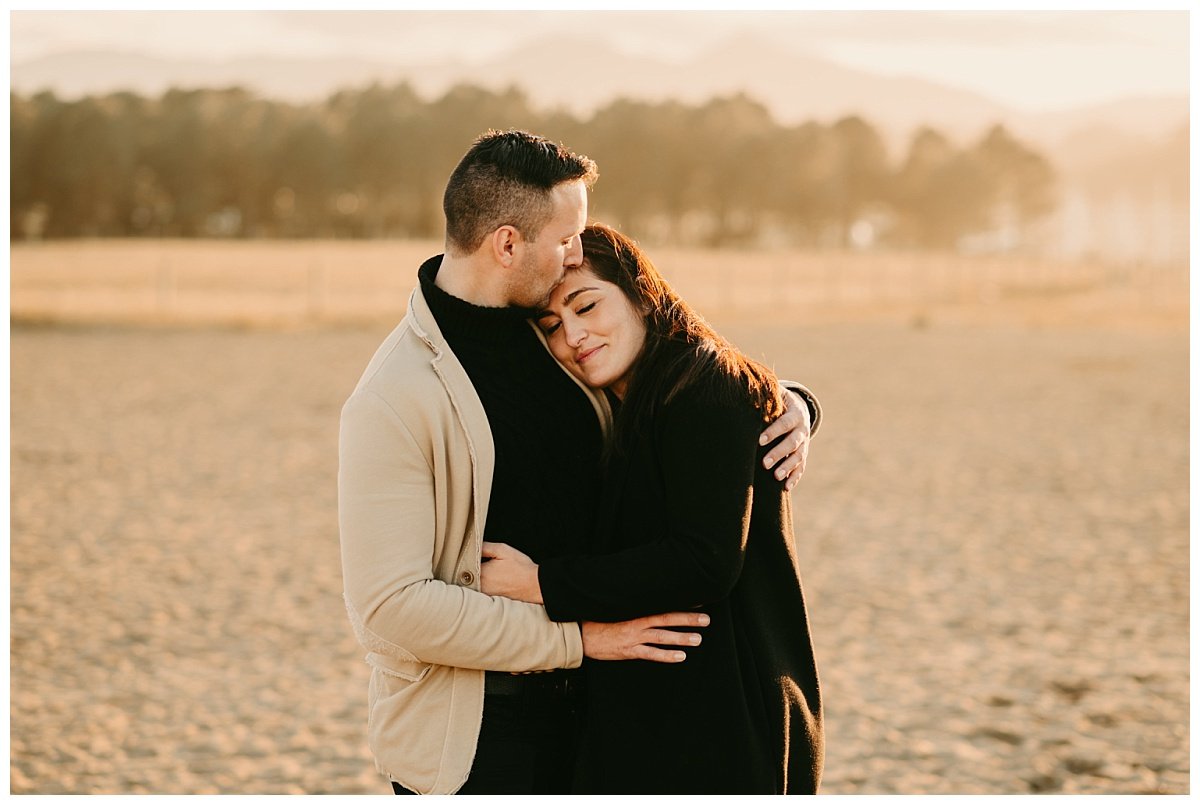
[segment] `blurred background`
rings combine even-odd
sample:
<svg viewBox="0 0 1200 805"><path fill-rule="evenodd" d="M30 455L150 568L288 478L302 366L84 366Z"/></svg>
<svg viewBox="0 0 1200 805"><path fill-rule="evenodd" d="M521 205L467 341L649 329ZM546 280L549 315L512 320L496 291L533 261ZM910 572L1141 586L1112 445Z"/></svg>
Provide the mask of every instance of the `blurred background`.
<svg viewBox="0 0 1200 805"><path fill-rule="evenodd" d="M11 790L15 793L387 793L365 745L367 669L341 607L335 488L338 410L378 343L403 315L420 260L441 251L443 182L475 136L490 128L522 127L559 140L600 164L589 214L638 238L671 281L734 343L817 392L828 414L795 497L796 531L826 699L826 793L1187 793L1190 787L1188 625L1189 17L1187 11L859 12L17 12L10 14Z"/></svg>

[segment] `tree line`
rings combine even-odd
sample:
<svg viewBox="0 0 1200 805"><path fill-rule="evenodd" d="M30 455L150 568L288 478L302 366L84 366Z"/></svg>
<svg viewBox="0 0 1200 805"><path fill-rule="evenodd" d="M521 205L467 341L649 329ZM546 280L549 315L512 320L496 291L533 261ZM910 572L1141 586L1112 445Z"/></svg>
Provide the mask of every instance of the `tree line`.
<svg viewBox="0 0 1200 805"><path fill-rule="evenodd" d="M744 95L716 98L700 105L618 99L583 120L562 111L537 111L520 90L493 91L469 85L456 86L437 99L424 100L406 83L341 91L316 104L296 105L261 98L243 89L171 89L155 99L124 92L67 101L45 92L28 97L11 94L10 224L13 237L441 237L441 196L446 177L475 136L490 128L519 127L543 134L597 160L601 177L591 196L591 216L653 241L725 246L776 242L809 247L875 243L947 249L969 235L998 229L1024 233L1054 209L1055 173L1046 159L998 125L962 146L929 127L915 132L899 159L890 160L881 134L860 116L791 126L778 125L763 105Z"/></svg>

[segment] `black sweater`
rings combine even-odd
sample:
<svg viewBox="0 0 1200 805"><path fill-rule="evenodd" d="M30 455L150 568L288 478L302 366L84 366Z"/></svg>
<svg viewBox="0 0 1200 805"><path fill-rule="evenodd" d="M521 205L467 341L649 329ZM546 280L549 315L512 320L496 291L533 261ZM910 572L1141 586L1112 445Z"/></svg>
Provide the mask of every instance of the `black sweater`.
<svg viewBox="0 0 1200 805"><path fill-rule="evenodd" d="M587 661L590 712L576 774L577 793L811 793L817 790L824 756L819 686L795 552L789 494L760 463L767 448L756 447L762 421L748 400L741 406L715 402L712 379L687 388L661 410L629 456L613 459L606 482L595 552L543 561L538 574L547 610L553 619L614 621L659 612L697 608L712 616L701 646L687 650L687 660L680 664Z"/></svg>
<svg viewBox="0 0 1200 805"><path fill-rule="evenodd" d="M492 308L477 306L453 296L434 285L441 256L426 261L418 271L422 291L449 346L466 371L485 409L495 448L495 463L483 539L507 543L538 561L589 549L600 482L602 431L592 403L543 346L527 320L532 311L512 307Z"/></svg>

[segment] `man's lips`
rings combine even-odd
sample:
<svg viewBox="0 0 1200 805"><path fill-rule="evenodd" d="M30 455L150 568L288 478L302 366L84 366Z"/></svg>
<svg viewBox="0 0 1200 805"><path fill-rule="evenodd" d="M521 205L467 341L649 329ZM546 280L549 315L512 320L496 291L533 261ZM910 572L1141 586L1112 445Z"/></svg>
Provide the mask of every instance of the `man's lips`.
<svg viewBox="0 0 1200 805"><path fill-rule="evenodd" d="M585 351L576 358L576 363L581 365L598 351L603 348L604 344Z"/></svg>

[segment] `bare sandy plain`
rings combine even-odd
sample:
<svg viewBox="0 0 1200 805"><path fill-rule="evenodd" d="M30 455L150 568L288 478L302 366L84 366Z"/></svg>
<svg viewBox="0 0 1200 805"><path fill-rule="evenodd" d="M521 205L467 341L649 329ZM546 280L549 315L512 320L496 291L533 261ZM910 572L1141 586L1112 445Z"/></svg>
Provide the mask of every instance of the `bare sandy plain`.
<svg viewBox="0 0 1200 805"><path fill-rule="evenodd" d="M1168 284L1129 270L998 265L965 281L953 261L851 262L838 274L825 259L667 253L659 263L735 343L816 390L828 414L795 497L796 528L825 693L828 752L823 790L829 793L1188 793L1189 785L1188 345L1186 268ZM304 245L51 244L12 251L11 412L11 788L13 793L387 793L364 744L367 667L346 620L341 600L335 488L338 410L376 346L404 309L416 262L436 248L425 244Z"/></svg>

